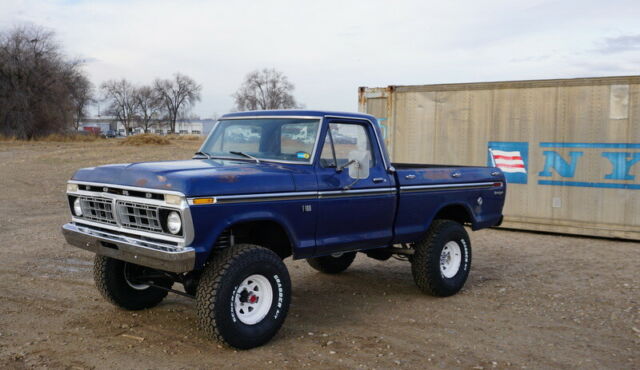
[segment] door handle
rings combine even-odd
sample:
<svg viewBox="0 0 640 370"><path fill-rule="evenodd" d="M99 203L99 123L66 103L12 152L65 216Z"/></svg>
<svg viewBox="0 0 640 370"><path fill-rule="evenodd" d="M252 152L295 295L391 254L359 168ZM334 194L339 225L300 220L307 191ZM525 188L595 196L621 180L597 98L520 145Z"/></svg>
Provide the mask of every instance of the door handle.
<svg viewBox="0 0 640 370"><path fill-rule="evenodd" d="M373 178L373 180L371 180L375 183L379 183L387 181L383 178L379 178L381 177L377 178Z"/></svg>
<svg viewBox="0 0 640 370"><path fill-rule="evenodd" d="M411 180L416 178L416 175L412 174L408 174L410 175L406 175L405 178L406 179Z"/></svg>
<svg viewBox="0 0 640 370"><path fill-rule="evenodd" d="M461 176L461 172L455 171L456 172L452 172L451 175L452 177L456 178Z"/></svg>

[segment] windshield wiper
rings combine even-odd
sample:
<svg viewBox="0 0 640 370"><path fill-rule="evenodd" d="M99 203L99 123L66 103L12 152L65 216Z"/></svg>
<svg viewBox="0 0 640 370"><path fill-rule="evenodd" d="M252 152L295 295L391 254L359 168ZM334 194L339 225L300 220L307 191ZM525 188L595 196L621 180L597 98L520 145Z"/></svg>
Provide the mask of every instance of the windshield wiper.
<svg viewBox="0 0 640 370"><path fill-rule="evenodd" d="M199 151L194 154L197 156L199 155L207 157L207 159L212 159L212 156L208 153Z"/></svg>
<svg viewBox="0 0 640 370"><path fill-rule="evenodd" d="M258 165L260 163L259 159L253 156L243 152L237 151L230 151L229 153L246 157L250 159L255 160Z"/></svg>

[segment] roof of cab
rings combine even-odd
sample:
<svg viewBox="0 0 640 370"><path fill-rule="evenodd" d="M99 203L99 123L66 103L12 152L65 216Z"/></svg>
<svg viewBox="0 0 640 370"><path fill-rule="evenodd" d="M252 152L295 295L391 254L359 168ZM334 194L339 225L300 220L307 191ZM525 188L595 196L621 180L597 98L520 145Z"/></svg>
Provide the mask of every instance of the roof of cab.
<svg viewBox="0 0 640 370"><path fill-rule="evenodd" d="M268 116L272 116L276 117L281 116L311 116L316 117L332 116L345 117L359 119L366 119L376 123L377 119L375 117L368 114L347 112L325 111L311 110L264 110L260 111L253 111L229 113L222 116L220 119L236 117L253 117L258 116L263 117Z"/></svg>

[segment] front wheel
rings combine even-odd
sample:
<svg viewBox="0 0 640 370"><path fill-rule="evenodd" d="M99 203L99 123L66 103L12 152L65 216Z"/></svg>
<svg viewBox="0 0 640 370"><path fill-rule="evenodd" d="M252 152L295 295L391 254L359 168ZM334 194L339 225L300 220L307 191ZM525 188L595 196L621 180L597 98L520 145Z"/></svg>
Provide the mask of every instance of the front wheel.
<svg viewBox="0 0 640 370"><path fill-rule="evenodd" d="M471 262L471 245L467 232L461 224L451 220L435 220L431 226L425 238L414 246L416 252L412 257L412 272L416 285L424 292L431 295L444 297L454 295L464 286L470 270Z"/></svg>
<svg viewBox="0 0 640 370"><path fill-rule="evenodd" d="M290 278L286 267L278 255L268 249L255 245L241 244L221 250L204 269L197 288L196 299L198 325L211 338L233 347L241 349L247 349L259 346L269 341L277 332L286 318L291 298L291 287Z"/></svg>
<svg viewBox="0 0 640 370"><path fill-rule="evenodd" d="M111 303L121 308L129 310L139 310L153 307L160 303L167 295L167 291L145 284L140 278L151 274L158 275L156 270L149 269L138 265L118 260L108 257L96 255L94 261L94 281L99 291L104 298ZM158 277L153 279L153 284L167 288L172 287L173 281L167 278Z"/></svg>

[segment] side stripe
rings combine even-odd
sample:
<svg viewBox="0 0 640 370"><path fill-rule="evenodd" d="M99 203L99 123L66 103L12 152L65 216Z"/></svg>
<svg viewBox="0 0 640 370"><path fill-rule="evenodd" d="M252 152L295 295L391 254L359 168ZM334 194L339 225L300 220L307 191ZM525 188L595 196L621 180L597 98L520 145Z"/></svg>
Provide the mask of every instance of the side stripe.
<svg viewBox="0 0 640 370"><path fill-rule="evenodd" d="M294 192L251 194L234 195L212 196L205 196L188 198L189 205L194 205L193 200L199 198L216 198L215 204L258 202L285 200L324 199L328 198L349 197L363 197L395 194L398 191L393 187L380 188L358 189L345 190ZM410 192L437 191L478 188L487 188L496 187L496 182L480 182L476 183L445 184L427 185L400 186L400 192Z"/></svg>
<svg viewBox="0 0 640 370"><path fill-rule="evenodd" d="M480 182L476 183L471 183L449 184L423 185L405 186L401 186L400 189L401 192L412 192L433 191L454 190L480 188L478 189L486 188L490 188L495 187L498 183L490 182ZM500 187L502 186L502 183L499 183Z"/></svg>

